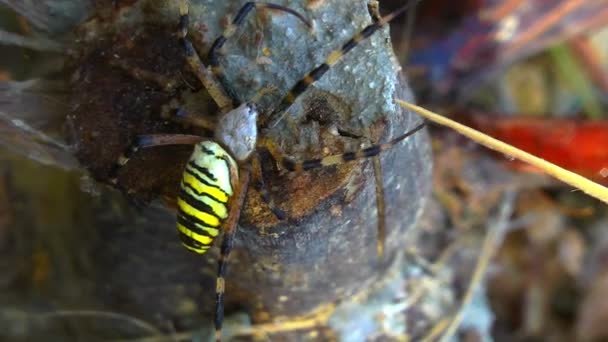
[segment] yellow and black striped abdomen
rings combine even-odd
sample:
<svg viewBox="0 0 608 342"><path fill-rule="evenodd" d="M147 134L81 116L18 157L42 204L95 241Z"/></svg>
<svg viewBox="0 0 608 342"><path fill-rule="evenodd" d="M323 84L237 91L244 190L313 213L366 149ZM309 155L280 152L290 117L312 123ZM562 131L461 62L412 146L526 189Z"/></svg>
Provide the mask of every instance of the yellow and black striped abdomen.
<svg viewBox="0 0 608 342"><path fill-rule="evenodd" d="M234 191L233 186L237 180L233 178L238 176L236 162L220 145L212 141L204 141L196 145L193 153L184 170L177 201L178 208L177 223L177 228L183 244L188 250L202 254L209 249L213 241L219 234L223 222L228 217L229 209L229 203Z"/></svg>

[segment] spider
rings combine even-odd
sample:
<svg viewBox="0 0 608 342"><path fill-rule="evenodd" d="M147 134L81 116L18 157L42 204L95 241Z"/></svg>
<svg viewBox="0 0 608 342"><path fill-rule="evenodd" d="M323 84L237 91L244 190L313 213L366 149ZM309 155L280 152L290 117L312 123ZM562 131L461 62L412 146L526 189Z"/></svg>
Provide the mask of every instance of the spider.
<svg viewBox="0 0 608 342"><path fill-rule="evenodd" d="M287 216L274 202L263 181L260 150L268 150L276 163L288 171L299 172L376 156L394 146L424 127L423 123L385 143L354 151L298 162L284 155L271 140L258 134L261 128L272 126L281 119L287 109L315 82L319 79L348 52L410 7L410 3L369 25L327 56L325 61L313 69L294 85L275 108L266 115L258 110L255 98L241 103L224 76L218 53L228 39L232 37L253 10L263 8L281 11L294 16L307 26L312 27L301 14L289 8L273 3L248 2L243 5L221 35L215 40L208 52L210 71L203 63L188 37L189 6L187 0L180 0L179 7L178 39L183 47L187 62L197 77L220 108L220 115L216 122L193 116L181 110L176 111L177 119L213 131L213 138L183 134L156 134L139 136L118 159L111 173L110 182L117 184L117 171L127 163L133 154L143 148L167 145L194 145L194 150L184 169L177 200L177 229L183 245L187 250L200 254L207 252L216 238L222 233L216 283L216 301L214 313L215 339L221 341L224 312L224 292L228 258L232 248L241 210L250 183L255 186L274 215L281 221Z"/></svg>

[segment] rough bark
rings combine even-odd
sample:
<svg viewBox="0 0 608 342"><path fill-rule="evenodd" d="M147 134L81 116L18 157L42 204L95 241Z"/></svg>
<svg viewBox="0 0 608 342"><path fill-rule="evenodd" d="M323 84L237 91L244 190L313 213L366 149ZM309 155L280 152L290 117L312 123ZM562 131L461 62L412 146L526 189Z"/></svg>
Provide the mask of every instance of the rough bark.
<svg viewBox="0 0 608 342"><path fill-rule="evenodd" d="M390 266L401 267L401 252L407 232L414 228L429 194L431 161L427 135L421 132L380 157L383 171L388 233L384 261L376 257L377 216L373 172L369 160L297 175L271 171L264 176L279 204L289 214L289 219L280 223L262 203L257 192L249 190L227 276L228 313L244 309L255 323L271 322L280 317L292 320L317 313L324 307L365 295L386 277ZM104 180L117 157L136 134L184 132L184 127L162 120L159 108L173 100L185 103L190 111L206 114L214 110L185 65L173 31L178 18L176 2L141 1L118 8L97 7L98 13L79 28L78 54L73 57L71 135L79 149L78 157L97 179ZM195 328L211 322L209 317L199 318L199 310L212 312L217 251L201 256L189 254L178 245L173 213L157 206L140 211L131 223L110 222L100 230L101 239L95 251L101 301L109 308L159 322L172 321L178 330ZM412 128L419 119L397 107L394 97L411 100L411 94L396 64L386 29L354 49L290 108L284 120L266 133L288 153L300 160L360 148L362 143L386 141ZM302 13L316 24L313 34L295 18L278 12L255 13L237 36L227 44L223 62L226 73L241 99L251 99L264 85L274 87L259 105L264 111L271 107L296 81L359 30L372 21L365 2L337 1L308 2L286 1L281 3ZM120 188L134 198L146 200L157 197L174 198L183 165L190 150L179 146L142 151L120 172ZM239 4L223 1L191 1L191 37L202 55L219 33L226 15L237 12ZM150 81L135 79L110 62L116 55L124 62L180 81L178 88L166 92ZM331 133L337 131L365 137L358 139ZM284 339L296 339L295 335L285 334ZM205 134L191 129L185 132Z"/></svg>

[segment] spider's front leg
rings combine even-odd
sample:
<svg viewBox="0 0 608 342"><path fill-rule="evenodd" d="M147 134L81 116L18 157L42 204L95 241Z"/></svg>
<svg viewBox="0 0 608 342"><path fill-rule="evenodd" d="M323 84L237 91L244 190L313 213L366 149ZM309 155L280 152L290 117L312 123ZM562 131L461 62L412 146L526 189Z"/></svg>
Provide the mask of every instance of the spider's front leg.
<svg viewBox="0 0 608 342"><path fill-rule="evenodd" d="M211 67L211 71L203 64L199 55L188 38L189 12L188 0L180 0L179 5L179 11L180 17L178 29L178 36L185 50L187 61L193 71L223 112L227 111L238 106L241 102L239 96L232 88L229 83L225 78L223 70L219 61L219 57L218 53L227 41L245 21L252 10L257 8L281 11L294 16L311 29L312 26L301 14L287 7L272 3L254 2L246 2L237 13L231 23L228 25L220 36L216 38L209 51L208 55Z"/></svg>
<svg viewBox="0 0 608 342"><path fill-rule="evenodd" d="M175 134L153 134L151 135L141 135L135 138L118 158L111 169L110 173L109 182L113 184L118 184L118 176L121 168L127 164L134 154L138 152L140 149L158 146L177 145L195 145L204 139L198 135Z"/></svg>
<svg viewBox="0 0 608 342"><path fill-rule="evenodd" d="M177 35L184 49L186 55L186 59L191 69L202 84L219 107L221 112L226 112L238 105L235 97L231 97L231 91L225 88L215 79L213 75L202 62L198 54L193 45L188 38L189 12L189 5L187 0L179 0L179 15L180 15Z"/></svg>

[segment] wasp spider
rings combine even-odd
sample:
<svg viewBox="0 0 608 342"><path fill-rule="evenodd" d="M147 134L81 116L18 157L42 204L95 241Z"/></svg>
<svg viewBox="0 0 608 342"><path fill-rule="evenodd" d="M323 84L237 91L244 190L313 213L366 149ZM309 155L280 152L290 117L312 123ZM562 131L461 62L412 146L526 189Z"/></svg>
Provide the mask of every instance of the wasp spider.
<svg viewBox="0 0 608 342"><path fill-rule="evenodd" d="M113 170L111 181L117 183L116 172L129 161L130 157L140 149L165 145L194 145L194 150L184 169L177 200L177 230L184 247L193 252L202 254L208 251L216 237L222 234L216 284L216 302L214 322L217 341L221 340L221 335L224 312L224 278L226 274L228 257L231 251L238 221L250 181L257 186L262 197L277 218L284 219L286 215L273 201L262 180L260 160L257 149L264 146L281 166L288 171L299 172L376 156L399 143L422 128L424 123L384 144L375 145L364 149L298 162L284 156L268 138L257 135L261 128L271 126L279 120L287 108L346 54L408 8L408 4L369 25L328 55L325 61L303 76L282 99L270 113L260 113L254 99L240 103L223 74L218 53L227 40L234 35L250 13L257 8L266 8L284 12L298 18L304 25L311 26L303 15L287 7L270 3L248 2L244 4L224 31L213 43L208 53L209 68L204 65L188 37L188 1L182 0L179 4L180 16L178 30L178 36L184 50L188 64L220 108L221 113L217 122L211 122L203 118L190 116L178 110L178 117L200 127L212 130L215 134L211 137L180 134L157 134L140 136L118 160Z"/></svg>

